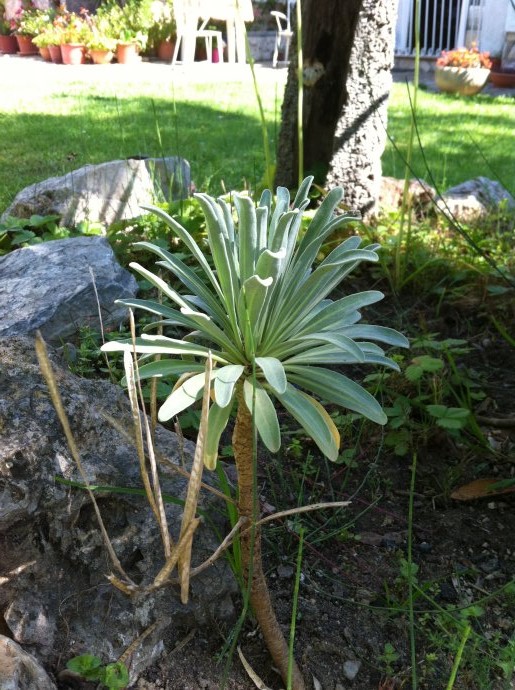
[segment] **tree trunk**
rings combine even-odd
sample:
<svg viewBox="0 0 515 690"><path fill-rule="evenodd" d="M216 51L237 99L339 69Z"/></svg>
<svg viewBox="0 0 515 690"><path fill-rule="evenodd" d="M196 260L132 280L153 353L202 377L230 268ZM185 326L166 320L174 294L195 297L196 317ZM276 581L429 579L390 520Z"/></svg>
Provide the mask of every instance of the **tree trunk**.
<svg viewBox="0 0 515 690"><path fill-rule="evenodd" d="M252 581L250 589L250 602L267 646L274 661L280 672L285 684L287 683L288 659L288 646L274 612L262 565L261 548L261 528L257 525L253 531L249 529L243 532L241 539L242 565L244 580L247 585L251 569ZM259 516L259 511L254 510L253 445L253 431L252 418L240 392L238 399L238 411L232 441L238 476L239 499L238 508L240 517L247 517L251 525ZM305 690L303 678L294 661L292 680L292 690Z"/></svg>
<svg viewBox="0 0 515 690"><path fill-rule="evenodd" d="M348 101L337 126L333 154L328 175L329 186L342 185L345 191L345 201L351 208L359 210L365 216L374 211L380 190L381 180L381 158L386 143L387 105L392 83L391 70L393 66L393 54L397 0L364 0L351 55L349 76L347 84Z"/></svg>
<svg viewBox="0 0 515 690"><path fill-rule="evenodd" d="M380 160L386 137L386 111L391 79L397 0L305 0L303 16L304 84L304 165L306 174L314 174L318 184L342 185L345 191L345 203L354 210L359 210L365 215L373 210L378 195L381 176ZM293 50L283 106L281 131L279 139L276 183L289 187L297 185L297 95L296 54Z"/></svg>

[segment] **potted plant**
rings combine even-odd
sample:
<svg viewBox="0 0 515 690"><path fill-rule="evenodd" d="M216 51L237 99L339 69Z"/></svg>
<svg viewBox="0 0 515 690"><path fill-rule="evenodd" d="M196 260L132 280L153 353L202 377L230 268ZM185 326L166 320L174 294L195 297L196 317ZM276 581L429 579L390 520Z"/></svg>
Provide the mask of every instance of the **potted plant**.
<svg viewBox="0 0 515 690"><path fill-rule="evenodd" d="M61 33L61 51L64 64L78 65L85 62L86 48L86 44L91 34L91 30L88 22L86 18L87 11L81 9L81 15L73 12L66 14Z"/></svg>
<svg viewBox="0 0 515 690"><path fill-rule="evenodd" d="M50 31L45 31L34 37L33 42L38 48L41 56L45 61L51 61L51 56L49 46L53 43L53 39L52 35Z"/></svg>
<svg viewBox="0 0 515 690"><path fill-rule="evenodd" d="M33 38L41 32L48 17L46 11L40 10L30 3L24 4L18 9L14 19L16 38L20 55L24 56L37 54L39 52L37 47L33 44Z"/></svg>
<svg viewBox="0 0 515 690"><path fill-rule="evenodd" d="M450 51L443 51L436 64L435 73L435 83L441 91L463 95L474 95L480 92L484 87L490 74L491 62L488 52L481 52L473 45L471 48L461 48Z"/></svg>
<svg viewBox="0 0 515 690"><path fill-rule="evenodd" d="M513 45L510 46L507 40L506 47L502 55L499 54L495 59L492 59L492 66L490 76L490 80L493 85L498 88L515 88L515 55L513 52Z"/></svg>
<svg viewBox="0 0 515 690"><path fill-rule="evenodd" d="M110 0L101 6L96 14L101 18L106 17L111 24L113 37L117 40L116 55L118 62L122 64L131 63L139 60L139 54L146 46L148 39L148 33L153 23L152 0L127 0L122 8L115 0Z"/></svg>
<svg viewBox="0 0 515 690"><path fill-rule="evenodd" d="M14 54L17 52L18 46L16 38L13 34L14 26L10 21L6 20L3 10L0 15L0 53L5 54ZM4 7L0 4L0 11Z"/></svg>
<svg viewBox="0 0 515 690"><path fill-rule="evenodd" d="M116 47L116 40L97 31L93 31L86 43L86 48L91 59L94 64L108 64L113 60Z"/></svg>
<svg viewBox="0 0 515 690"><path fill-rule="evenodd" d="M154 22L149 31L148 42L155 51L159 59L166 61L171 61L173 56L176 42L176 24L174 15L172 1L168 1L158 2L153 5L153 16Z"/></svg>

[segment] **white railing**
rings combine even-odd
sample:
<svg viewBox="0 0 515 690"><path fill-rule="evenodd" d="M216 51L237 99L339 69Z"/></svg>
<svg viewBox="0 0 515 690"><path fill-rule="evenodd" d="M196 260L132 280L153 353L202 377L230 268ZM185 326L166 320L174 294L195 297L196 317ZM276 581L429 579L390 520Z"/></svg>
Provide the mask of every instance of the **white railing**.
<svg viewBox="0 0 515 690"><path fill-rule="evenodd" d="M420 0L420 15L421 56L431 57L439 55L442 50L447 50L471 44L479 39L484 0ZM415 0L400 0L396 33L396 55L403 56L409 56L414 54L415 40L414 34L415 16Z"/></svg>

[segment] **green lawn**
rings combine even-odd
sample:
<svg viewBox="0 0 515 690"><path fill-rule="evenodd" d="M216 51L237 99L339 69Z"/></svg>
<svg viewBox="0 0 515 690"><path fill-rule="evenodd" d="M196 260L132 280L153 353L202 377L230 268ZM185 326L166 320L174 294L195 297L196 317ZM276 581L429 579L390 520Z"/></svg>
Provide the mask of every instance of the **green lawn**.
<svg viewBox="0 0 515 690"><path fill-rule="evenodd" d="M215 81L217 71L195 67L194 79L187 79L163 65L149 65L148 74L119 71L124 68L113 66L108 71L84 65L84 79L72 81L65 66L54 67L54 80L34 77L32 81L24 62L24 79L1 72L0 83L7 81L0 107L0 209L4 209L22 187L50 176L62 174L85 164L138 155L180 154L190 160L193 179L197 187L216 193L225 188L251 187L262 179L264 171L262 136L254 92L248 70L237 80ZM509 184L513 178L512 134L515 129L515 110L512 99L482 96L466 99L421 92L419 102L419 124L422 141L434 178L439 185L447 186L478 175L495 176L483 159L484 155L498 177ZM284 71L257 70L271 142L274 147L279 124ZM406 87L396 83L391 100L389 130L401 152L405 153L410 118ZM403 163L389 143L384 156L384 174L403 177ZM416 152L414 164L417 174L428 179L420 152ZM481 154L470 139L469 133L481 148Z"/></svg>
<svg viewBox="0 0 515 690"><path fill-rule="evenodd" d="M513 96L493 97L481 94L466 98L420 90L418 98L417 121L422 147L427 159L428 167L437 185L443 189L479 175L501 180L515 194L515 158L513 151L515 124L515 101ZM389 133L394 139L395 146L389 141L383 157L383 173L389 176L404 177L404 165L395 148L396 146L405 157L407 146L410 116L409 101L405 84L395 84L390 102L389 113ZM413 167L418 176L429 181L429 175L418 144L414 154Z"/></svg>

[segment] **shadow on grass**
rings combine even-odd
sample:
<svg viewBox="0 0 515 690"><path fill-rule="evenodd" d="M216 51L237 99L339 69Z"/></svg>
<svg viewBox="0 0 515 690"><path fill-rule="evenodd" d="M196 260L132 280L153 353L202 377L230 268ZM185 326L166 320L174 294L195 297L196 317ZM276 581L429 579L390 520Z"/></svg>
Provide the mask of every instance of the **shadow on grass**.
<svg viewBox="0 0 515 690"><path fill-rule="evenodd" d="M514 192L512 181L515 175L515 165L512 153L512 142L515 125L515 111L513 99L480 95L468 99L460 98L451 95L423 93L420 98L417 119L420 136L429 167L437 183L443 189L480 175L501 180L512 187L509 191ZM390 105L388 127L402 156L406 154L409 129L409 111L403 103L394 102ZM389 142L383 157L383 174L401 178L404 174L404 163ZM429 179L421 153L415 146L413 167L420 178Z"/></svg>
<svg viewBox="0 0 515 690"><path fill-rule="evenodd" d="M197 187L215 194L222 193L224 186L227 190L258 185L264 173L264 157L259 119L240 112L229 112L195 103L178 102L174 105L170 100L145 97L122 99L100 95L82 96L79 100L64 94L51 98L55 113L0 113L0 130L10 134L3 141L0 150L0 211L6 207L23 187L53 176L58 176L87 164L138 156L181 155L190 162L193 180Z"/></svg>

